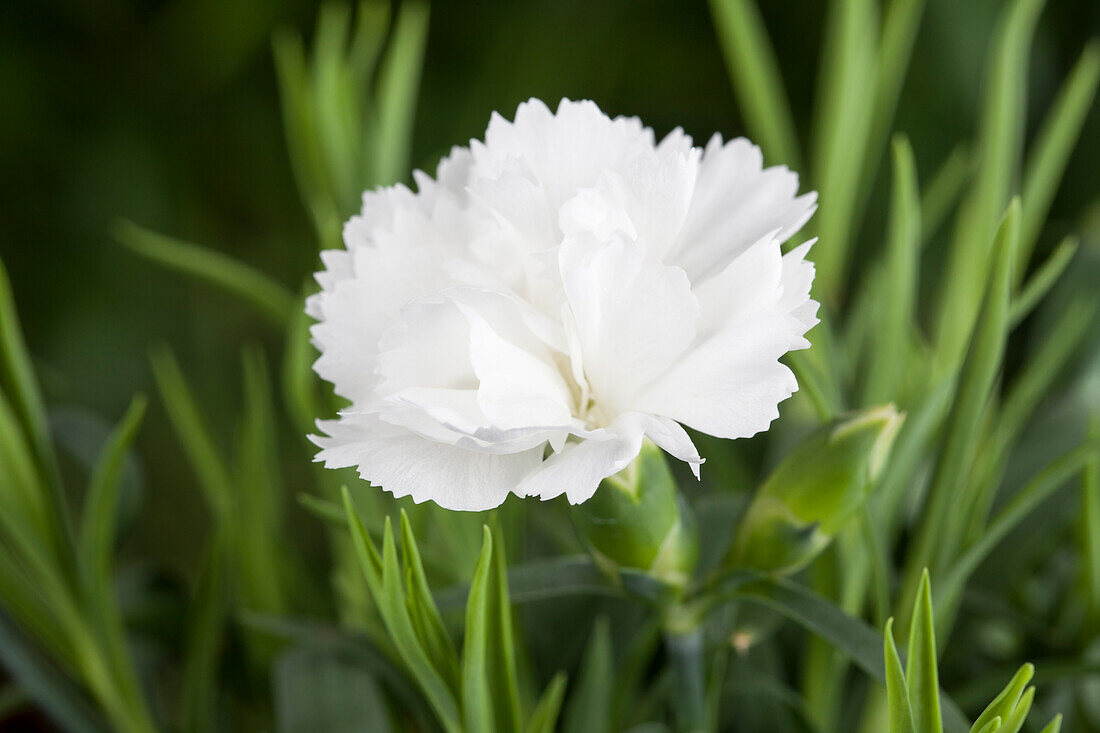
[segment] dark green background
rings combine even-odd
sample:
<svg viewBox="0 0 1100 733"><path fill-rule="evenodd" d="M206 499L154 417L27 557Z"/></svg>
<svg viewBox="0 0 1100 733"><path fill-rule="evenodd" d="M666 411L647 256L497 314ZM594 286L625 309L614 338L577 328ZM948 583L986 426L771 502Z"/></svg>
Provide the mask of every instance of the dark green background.
<svg viewBox="0 0 1100 733"><path fill-rule="evenodd" d="M293 184L284 146L269 40L273 29L288 24L310 34L317 11L313 3L252 0L152 2L4 0L0 7L0 253L9 269L30 346L51 405L93 425L117 419L134 391L153 392L146 351L153 343L168 342L178 353L190 379L228 443L239 400L240 345L254 339L276 344L279 337L234 299L142 262L111 240L108 227L117 216L239 257L296 289L314 266L314 239ZM481 135L493 109L510 117L517 103L533 95L553 103L562 96L594 99L610 114L636 114L662 134L678 124L702 141L716 130L728 136L743 132L704 1L696 2L497 1L435 3L414 138L414 163L427 168L450 146ZM921 175L927 177L957 140L970 137L979 103L984 54L1000 3L993 0L929 0L896 125L913 140ZM162 410L155 401L140 443L146 474L142 521L131 529L126 552L192 568L204 530L202 505ZM1028 120L1032 129L1088 38L1100 32L1100 2L1049 0L1033 48ZM810 127L824 3L807 0L760 2L778 53L802 137ZM1094 106L1064 180L1040 249L1047 249L1080 218L1095 194L1100 158L1100 114ZM864 241L875 242L885 180L881 177ZM282 448L307 455L288 433Z"/></svg>

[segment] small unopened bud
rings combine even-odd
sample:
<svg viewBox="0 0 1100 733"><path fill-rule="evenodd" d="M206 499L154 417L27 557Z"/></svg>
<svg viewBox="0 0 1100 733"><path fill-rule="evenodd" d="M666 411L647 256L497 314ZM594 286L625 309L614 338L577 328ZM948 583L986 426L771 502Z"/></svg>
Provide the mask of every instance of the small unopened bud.
<svg viewBox="0 0 1100 733"><path fill-rule="evenodd" d="M607 572L616 573L621 567L638 570L681 589L686 585L694 569L698 554L698 541L691 515L681 497L661 450L647 440L643 445L639 456L623 471L604 480L592 498L582 504L573 507L576 522L595 559Z"/></svg>
<svg viewBox="0 0 1100 733"><path fill-rule="evenodd" d="M868 490L882 468L904 416L891 404L843 416L815 432L787 456L774 471L755 496L740 525L728 562L732 566L753 568L779 574L793 573L806 565L826 547L838 531L864 501Z"/></svg>

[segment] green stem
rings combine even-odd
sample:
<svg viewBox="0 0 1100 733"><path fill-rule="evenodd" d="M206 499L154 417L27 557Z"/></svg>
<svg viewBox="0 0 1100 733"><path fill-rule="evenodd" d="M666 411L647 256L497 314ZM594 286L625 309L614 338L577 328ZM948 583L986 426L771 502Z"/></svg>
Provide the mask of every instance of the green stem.
<svg viewBox="0 0 1100 733"><path fill-rule="evenodd" d="M663 637L672 670L673 683L672 702L677 731L681 733L703 733L706 719L706 685L704 632L698 622L683 626L674 607L663 625Z"/></svg>

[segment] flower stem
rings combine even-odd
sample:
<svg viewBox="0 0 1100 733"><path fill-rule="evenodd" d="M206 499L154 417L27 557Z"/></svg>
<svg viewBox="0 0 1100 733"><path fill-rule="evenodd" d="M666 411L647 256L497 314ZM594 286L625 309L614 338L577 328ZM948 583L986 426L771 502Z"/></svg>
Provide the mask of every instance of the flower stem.
<svg viewBox="0 0 1100 733"><path fill-rule="evenodd" d="M703 628L698 625L684 628L665 622L663 636L666 649L672 669L673 681L672 705L677 729L678 733L703 733L706 714L705 646Z"/></svg>

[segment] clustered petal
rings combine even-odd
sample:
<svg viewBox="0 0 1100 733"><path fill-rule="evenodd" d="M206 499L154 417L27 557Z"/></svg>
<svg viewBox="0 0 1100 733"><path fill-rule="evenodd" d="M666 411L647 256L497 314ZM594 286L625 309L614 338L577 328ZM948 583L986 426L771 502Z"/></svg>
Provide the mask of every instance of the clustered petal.
<svg viewBox="0 0 1100 733"><path fill-rule="evenodd" d="M440 163L434 179L417 170L415 192L402 185L366 192L361 213L344 226L345 249L322 253L321 291L307 300L314 342L321 354L314 368L350 404L337 419L319 421L318 459L331 468L355 466L363 478L395 494L457 510L482 510L499 505L510 493L583 502L607 478L631 464L646 437L697 472L702 461L684 426L722 438L745 438L763 430L778 416L778 404L798 389L793 374L779 360L787 351L809 347L803 334L817 322L807 242L782 255L781 245L801 228L816 208L816 193L798 195L798 176L784 167L764 168L760 149L740 137L725 144L716 134L702 150L678 129L658 143L637 118L608 118L591 102L562 101L555 112L533 99L519 106L513 123L493 114L484 140L454 150Z"/></svg>

